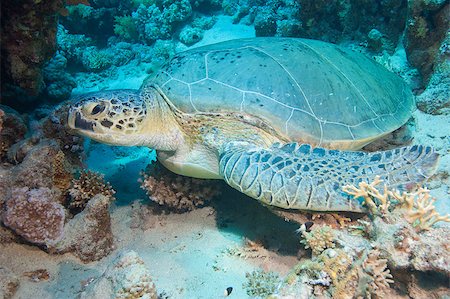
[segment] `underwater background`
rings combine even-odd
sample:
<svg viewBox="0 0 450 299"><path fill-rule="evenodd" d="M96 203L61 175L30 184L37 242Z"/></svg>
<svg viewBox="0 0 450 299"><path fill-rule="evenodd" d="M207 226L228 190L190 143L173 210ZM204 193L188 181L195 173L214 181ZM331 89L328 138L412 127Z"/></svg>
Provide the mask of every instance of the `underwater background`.
<svg viewBox="0 0 450 299"><path fill-rule="evenodd" d="M449 230L450 174L450 1L436 0L330 0L276 0L270 1L248 0L125 0L24 0L1 2L0 209L0 298L373 298L448 298L450 277ZM155 152L150 148L109 146L74 134L67 126L67 111L72 99L87 92L115 89L139 89L143 81L178 53L192 48L232 39L270 36L311 38L333 43L364 54L398 75L410 86L416 98L417 107L407 125L408 135L398 132L394 143L369 145L363 150L372 151L412 144L431 145L441 156L435 175L416 193L407 194L397 207L386 207L382 184L367 186L366 195L376 202L379 211L370 215L297 212L270 209L218 181L193 179L172 174L156 162Z"/></svg>

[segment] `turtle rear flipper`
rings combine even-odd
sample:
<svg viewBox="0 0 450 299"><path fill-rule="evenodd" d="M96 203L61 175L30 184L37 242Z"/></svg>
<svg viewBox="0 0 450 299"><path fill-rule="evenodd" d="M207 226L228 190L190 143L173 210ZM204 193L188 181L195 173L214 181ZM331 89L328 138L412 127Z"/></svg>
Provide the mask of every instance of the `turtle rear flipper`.
<svg viewBox="0 0 450 299"><path fill-rule="evenodd" d="M315 148L305 144L290 143L283 146L275 145L266 149L251 149L234 144L229 144L222 152L220 156L220 171L226 182L234 188L246 194L267 204L283 208L322 211L344 211L365 212L366 208L357 200L349 196L342 191L342 186L347 184L358 185L360 181L372 182L378 174L390 188L401 188L407 184L422 182L432 175L436 167L438 156L431 147L413 146L373 153L340 151Z"/></svg>

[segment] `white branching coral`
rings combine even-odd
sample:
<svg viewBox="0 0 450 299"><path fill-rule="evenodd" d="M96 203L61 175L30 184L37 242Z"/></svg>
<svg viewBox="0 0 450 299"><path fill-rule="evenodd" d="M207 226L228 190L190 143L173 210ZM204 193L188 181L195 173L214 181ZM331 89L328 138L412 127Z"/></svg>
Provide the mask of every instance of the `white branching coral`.
<svg viewBox="0 0 450 299"><path fill-rule="evenodd" d="M372 214L385 214L393 203L403 210L403 214L406 220L419 230L428 230L436 223L440 221L450 222L450 215L440 215L435 209L434 203L436 199L430 196L430 192L427 188L421 187L415 192L406 192L400 193L395 190L389 190L385 183L381 192L378 185L384 181L377 175L372 183L360 182L358 187L351 185L347 185L342 188L344 192L357 198L362 197Z"/></svg>

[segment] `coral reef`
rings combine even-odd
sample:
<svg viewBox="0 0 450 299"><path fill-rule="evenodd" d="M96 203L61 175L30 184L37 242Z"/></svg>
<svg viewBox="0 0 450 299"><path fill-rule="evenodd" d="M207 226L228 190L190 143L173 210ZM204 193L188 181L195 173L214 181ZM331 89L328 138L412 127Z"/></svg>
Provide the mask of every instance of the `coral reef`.
<svg viewBox="0 0 450 299"><path fill-rule="evenodd" d="M50 246L58 241L62 238L65 218L65 211L63 206L53 200L55 196L53 191L47 188L29 189L25 187L21 188L16 188L12 189L10 196L5 204L5 210L3 214L3 224L11 229L26 240L32 243Z"/></svg>
<svg viewBox="0 0 450 299"><path fill-rule="evenodd" d="M126 16L115 16L114 32L116 35L122 38L127 41L135 41L137 40L139 35L136 27L134 24L133 18L131 16L126 15Z"/></svg>
<svg viewBox="0 0 450 299"><path fill-rule="evenodd" d="M52 140L58 144L60 149L64 154L66 159L70 165L77 166L81 166L81 160L84 153L83 143L84 139L82 137L73 135L70 129L68 128L67 123L68 103L65 103L51 110L45 118L41 120L35 131L37 132L35 134Z"/></svg>
<svg viewBox="0 0 450 299"><path fill-rule="evenodd" d="M445 38L441 44L438 54L434 61L433 73L424 92L417 97L417 105L419 109L427 113L434 114L443 114L447 115L450 114L450 29L448 29Z"/></svg>
<svg viewBox="0 0 450 299"><path fill-rule="evenodd" d="M64 238L50 248L50 251L59 253L72 252L84 262L99 260L109 254L113 248L113 237L111 229L111 223L109 211L109 207L111 202L109 197L99 194L91 199L87 204L85 209L76 215L64 226Z"/></svg>
<svg viewBox="0 0 450 299"><path fill-rule="evenodd" d="M160 0L151 5L147 6L140 4L136 11L131 13L135 28L125 29L121 30L131 32L135 30L138 32L139 40L144 41L147 43L151 44L159 39L169 39L181 22L186 20L192 15L192 8L190 3L188 0L174 1L162 1ZM126 25L132 26L131 22Z"/></svg>
<svg viewBox="0 0 450 299"><path fill-rule="evenodd" d="M98 299L103 298L132 299L143 298L154 299L159 298L156 292L155 286L152 281L150 273L144 262L135 251L127 251L119 254L101 277L91 284L81 293L80 298Z"/></svg>
<svg viewBox="0 0 450 299"><path fill-rule="evenodd" d="M436 57L439 51L443 40L445 39L450 27L450 20L448 16L450 15L450 2L443 0L432 1L424 0L418 1L408 1L408 19L406 23L405 38L405 47L409 62L415 67L418 68L427 83L433 71Z"/></svg>
<svg viewBox="0 0 450 299"><path fill-rule="evenodd" d="M8 299L13 298L14 295L16 291L19 286L19 280L9 269L2 267L0 267L0 298Z"/></svg>
<svg viewBox="0 0 450 299"><path fill-rule="evenodd" d="M22 108L20 101L26 101L32 99L25 96L17 98L17 94L37 96L44 88L42 69L44 65L54 54L56 47L56 34L57 16L63 7L63 0L43 1L26 0L19 3L11 2L2 3L2 19L1 34L2 38L1 49L2 54L1 67L2 83L1 92L6 104L16 108Z"/></svg>
<svg viewBox="0 0 450 299"><path fill-rule="evenodd" d="M70 198L68 205L69 209L79 211L83 210L86 206L89 201L97 194L101 194L107 198L111 201L115 200L114 196L115 192L109 183L104 180L104 176L98 173L88 170L82 170L80 174L79 178L73 179L70 187L68 193Z"/></svg>
<svg viewBox="0 0 450 299"><path fill-rule="evenodd" d="M45 93L48 98L49 99L54 102L61 102L69 98L71 94L73 88L77 85L74 79L66 70L67 60L64 56L59 53L57 53L45 66L43 70L43 78L46 85L45 89Z"/></svg>
<svg viewBox="0 0 450 299"><path fill-rule="evenodd" d="M213 198L220 194L220 182L209 180L203 180L176 175L166 169L158 163L154 163L149 166L141 181L141 188L146 191L150 199L165 208L172 211L179 212L189 211L204 205Z"/></svg>
<svg viewBox="0 0 450 299"><path fill-rule="evenodd" d="M408 295L426 293L429 298L440 293L445 286L444 279L437 279L431 288L410 283L422 275L426 275L450 277L450 263L443 257L448 255L448 247L445 236L448 234L449 226L435 227L437 221L450 221L449 216L438 216L428 189L420 188L414 192L399 192L388 189L378 177L372 183L361 183L357 186L347 186L342 189L353 196L364 198L372 213L339 229L324 226L307 232L305 225L302 230L303 242L313 249L312 257L300 262L285 279L283 284L276 290L275 295L284 298L310 298L317 296L324 298L389 298L399 295ZM409 284L410 288L398 287Z"/></svg>
<svg viewBox="0 0 450 299"><path fill-rule="evenodd" d="M70 193L73 197L70 206L72 212L81 212L72 219L68 220L70 214L64 206L73 178L72 173L80 162L80 153L83 149L81 138L70 135L64 125L64 108L51 112L39 122L33 122L31 126L32 136L26 139L16 140L24 137L20 130L14 136L10 131L18 117L11 118L9 113L3 114L2 133L5 138L15 137L14 144L8 149L6 163L0 164L0 218L3 224L23 239L18 240L2 228L2 242L23 241L38 245L50 252L72 252L85 262L99 259L106 255L112 250L113 240L108 209L114 193L110 185L103 182L102 177L91 173L86 173L79 179L75 180ZM107 197L100 195L95 197L96 193L104 193ZM87 196L94 197L91 201Z"/></svg>
<svg viewBox="0 0 450 299"><path fill-rule="evenodd" d="M243 284L243 288L246 289L247 294L253 298L265 298L274 293L277 286L280 282L280 278L276 273L272 272L265 272L262 270L257 270L246 274L247 281Z"/></svg>

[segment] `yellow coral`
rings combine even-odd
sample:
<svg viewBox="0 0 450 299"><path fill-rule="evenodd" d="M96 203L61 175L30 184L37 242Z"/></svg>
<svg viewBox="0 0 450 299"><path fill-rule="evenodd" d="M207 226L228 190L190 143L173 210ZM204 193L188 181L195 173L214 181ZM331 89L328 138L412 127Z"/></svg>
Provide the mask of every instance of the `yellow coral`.
<svg viewBox="0 0 450 299"><path fill-rule="evenodd" d="M379 211L385 213L388 209L390 205L389 197L389 193L386 185L384 185L384 192L382 193L377 189L377 185L384 181L378 176L376 176L373 182L369 184L366 182L360 182L357 188L353 185L346 185L342 187L343 191L350 195L352 195L356 198L361 197L363 198L371 213L375 214Z"/></svg>
<svg viewBox="0 0 450 299"><path fill-rule="evenodd" d="M404 192L401 195L398 191L390 192L391 196L395 199L400 203L401 207L405 209L405 217L408 222L412 223L414 227L418 228L420 230L427 230L431 228L434 224L440 221L450 222L450 215L440 215L435 209L434 204L436 200L435 198L431 197L430 192L427 188L419 188L417 191L412 193Z"/></svg>

